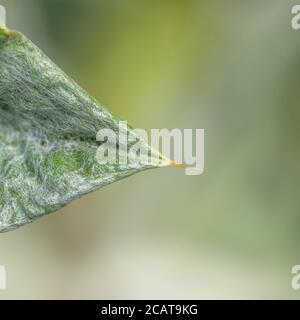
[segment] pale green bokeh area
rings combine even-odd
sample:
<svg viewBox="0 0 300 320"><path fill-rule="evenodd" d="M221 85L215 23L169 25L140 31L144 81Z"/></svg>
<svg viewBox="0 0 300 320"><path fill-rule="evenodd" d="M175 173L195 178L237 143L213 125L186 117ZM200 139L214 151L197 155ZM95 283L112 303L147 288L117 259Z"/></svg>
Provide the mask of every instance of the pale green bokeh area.
<svg viewBox="0 0 300 320"><path fill-rule="evenodd" d="M202 176L186 177L184 171L173 169L152 170L111 185L79 200L56 213L13 232L0 235L0 263L7 269L7 291L0 291L0 298L84 299L131 298L300 298L300 292L291 289L291 267L300 263L300 204L299 199L300 169L299 92L300 76L300 33L291 29L291 8L295 1L281 0L248 1L196 0L173 1L119 0L86 1L74 0L1 0L7 11L7 23L10 28L22 31L83 87L123 119L139 128L205 128L205 172Z"/></svg>

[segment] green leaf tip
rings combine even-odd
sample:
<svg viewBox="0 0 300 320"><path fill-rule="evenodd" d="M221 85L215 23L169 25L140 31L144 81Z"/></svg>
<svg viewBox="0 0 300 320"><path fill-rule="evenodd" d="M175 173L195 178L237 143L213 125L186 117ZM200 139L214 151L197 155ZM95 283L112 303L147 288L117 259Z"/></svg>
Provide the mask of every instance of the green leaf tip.
<svg viewBox="0 0 300 320"><path fill-rule="evenodd" d="M0 25L0 49L1 47L5 42L8 38L10 36L13 34L10 30L4 27L1 27Z"/></svg>
<svg viewBox="0 0 300 320"><path fill-rule="evenodd" d="M109 112L105 107L87 93L52 62L44 53L22 34L18 32L12 32L5 28L0 28L0 232L10 231L33 221L42 216L55 211L75 199L115 181L119 180L146 169L170 165L170 161L163 157L157 165L147 163L131 162L127 164L110 164L100 165L95 156L100 144L96 139L97 131L108 128L113 132L117 132L120 120ZM146 155L152 150L145 142L142 146ZM127 133L139 138L132 128L127 128Z"/></svg>
<svg viewBox="0 0 300 320"><path fill-rule="evenodd" d="M3 36L9 36L11 33L11 31L5 27L4 26L0 26L0 35Z"/></svg>

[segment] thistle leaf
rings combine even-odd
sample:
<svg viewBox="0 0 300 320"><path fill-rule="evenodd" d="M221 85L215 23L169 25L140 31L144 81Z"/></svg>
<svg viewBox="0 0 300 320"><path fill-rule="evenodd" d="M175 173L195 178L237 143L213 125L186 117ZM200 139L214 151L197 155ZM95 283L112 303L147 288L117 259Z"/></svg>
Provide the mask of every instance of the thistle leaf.
<svg viewBox="0 0 300 320"><path fill-rule="evenodd" d="M62 71L37 47L21 33L15 32L2 28L0 32L0 232L9 231L33 221L39 217L57 210L77 198L94 190L143 170L171 164L164 158L160 156L160 162L156 165L131 161L129 164L99 164L95 156L100 143L96 139L97 132L101 129L109 129L117 134L119 127L119 119L114 116L103 106L89 95ZM145 142L141 151L146 155L152 150ZM127 133L139 138L133 130L129 128Z"/></svg>

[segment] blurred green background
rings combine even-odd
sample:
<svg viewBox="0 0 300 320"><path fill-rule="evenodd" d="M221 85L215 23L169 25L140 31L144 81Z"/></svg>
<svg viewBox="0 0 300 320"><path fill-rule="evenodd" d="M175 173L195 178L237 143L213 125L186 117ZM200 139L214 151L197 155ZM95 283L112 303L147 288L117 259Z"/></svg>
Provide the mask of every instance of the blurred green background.
<svg viewBox="0 0 300 320"><path fill-rule="evenodd" d="M200 176L185 176L184 171L173 169L150 170L116 183L74 202L60 211L10 233L0 235L0 263L7 269L7 291L0 291L0 299L17 298L29 299L180 298L300 298L300 293L291 288L291 267L300 263L300 204L299 200L300 160L299 129L300 33L291 29L291 7L297 1L281 0L226 0L172 0L1 0L7 11L7 23L10 28L22 31L83 87L122 119L139 128L205 128L205 172Z"/></svg>

